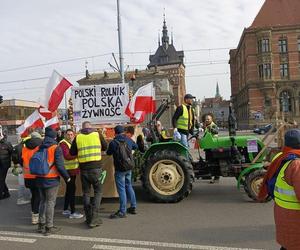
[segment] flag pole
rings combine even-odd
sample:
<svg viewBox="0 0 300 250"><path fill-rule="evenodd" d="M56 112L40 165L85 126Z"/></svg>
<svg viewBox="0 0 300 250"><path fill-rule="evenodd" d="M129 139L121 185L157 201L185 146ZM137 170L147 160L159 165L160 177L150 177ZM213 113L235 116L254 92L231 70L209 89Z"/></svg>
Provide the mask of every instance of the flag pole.
<svg viewBox="0 0 300 250"><path fill-rule="evenodd" d="M64 94L65 104L65 109L66 113L64 117L65 117L66 131L68 128L68 118L69 120L68 113L67 99L66 90Z"/></svg>
<svg viewBox="0 0 300 250"><path fill-rule="evenodd" d="M118 30L118 34L119 52L120 68L120 72L123 85L125 82L124 71L124 67L123 63L124 59L123 56L122 39L122 35L121 20L120 7L119 0L117 0L117 12Z"/></svg>

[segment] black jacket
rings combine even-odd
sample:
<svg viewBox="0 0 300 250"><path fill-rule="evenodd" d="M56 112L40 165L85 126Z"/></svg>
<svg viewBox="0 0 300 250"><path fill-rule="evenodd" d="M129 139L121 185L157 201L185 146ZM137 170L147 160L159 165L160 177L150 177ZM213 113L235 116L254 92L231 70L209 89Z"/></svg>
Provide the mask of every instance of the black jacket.
<svg viewBox="0 0 300 250"><path fill-rule="evenodd" d="M101 160L99 161L92 161L83 163L79 163L80 170L81 169L87 169L85 170L101 168L102 167L102 163ZM72 143L70 150L70 155L76 156L78 153L76 138L75 138ZM101 149L102 151L106 151L107 149L107 143L104 138L102 134L99 133L99 136L101 144ZM83 129L82 128L81 133L87 135L93 132L96 132L96 130L92 129Z"/></svg>
<svg viewBox="0 0 300 250"><path fill-rule="evenodd" d="M177 121L179 118L179 117L183 115L183 108L181 104L180 106L178 106L172 118L172 122L173 128L177 128ZM189 133L192 134L193 134L194 126L195 125L194 112L192 108L192 114L193 114L191 127L190 130L188 130L178 129L178 132L188 135ZM191 105L187 105L187 108L188 110L193 107Z"/></svg>
<svg viewBox="0 0 300 250"><path fill-rule="evenodd" d="M13 148L10 142L6 141L6 139L2 138L4 139L0 140L0 167L5 167L9 168L11 165L11 158L13 150Z"/></svg>

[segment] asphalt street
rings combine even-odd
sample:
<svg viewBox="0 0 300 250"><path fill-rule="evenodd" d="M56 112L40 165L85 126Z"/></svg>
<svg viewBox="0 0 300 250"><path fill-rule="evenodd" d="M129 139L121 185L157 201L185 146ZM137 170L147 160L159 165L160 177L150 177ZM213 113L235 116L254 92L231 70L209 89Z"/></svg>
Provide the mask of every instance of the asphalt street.
<svg viewBox="0 0 300 250"><path fill-rule="evenodd" d="M192 192L188 198L176 204L157 204L149 201L140 185L135 185L138 201L138 215L131 215L126 218L113 220L109 219L109 215L118 208L117 200L107 199L103 200L102 207L103 225L94 229L87 229L83 219L78 220L65 218L62 214L62 199L58 200L55 215L55 224L63 229L59 234L46 237L40 234L35 233L36 226L30 225L30 205L16 205L17 191L17 178L9 174L8 181L12 196L8 199L0 201L0 250L23 249L118 249L122 250L177 249L230 250L255 249L280 249L275 241L275 233L273 217L273 203L260 204L250 201L243 190L237 190L235 180L231 178L224 178L217 184L210 184L206 181L197 181ZM82 212L82 205L77 205L78 209Z"/></svg>

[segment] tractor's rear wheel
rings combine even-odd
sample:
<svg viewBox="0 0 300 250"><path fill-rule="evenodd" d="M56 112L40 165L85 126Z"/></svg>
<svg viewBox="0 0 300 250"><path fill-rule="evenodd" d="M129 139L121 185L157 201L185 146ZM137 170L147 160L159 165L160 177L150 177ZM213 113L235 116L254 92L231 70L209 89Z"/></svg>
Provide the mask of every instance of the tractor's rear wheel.
<svg viewBox="0 0 300 250"><path fill-rule="evenodd" d="M142 177L143 185L152 200L159 202L168 203L173 202L177 202L188 196L192 189L192 184L194 177L193 168L189 160L179 154L179 153L168 150L164 150L156 152L148 158L143 169L143 173Z"/></svg>
<svg viewBox="0 0 300 250"><path fill-rule="evenodd" d="M258 196L260 189L262 185L263 179L265 175L266 171L262 169L257 169L246 176L244 185L244 189L248 196L255 201L257 201Z"/></svg>

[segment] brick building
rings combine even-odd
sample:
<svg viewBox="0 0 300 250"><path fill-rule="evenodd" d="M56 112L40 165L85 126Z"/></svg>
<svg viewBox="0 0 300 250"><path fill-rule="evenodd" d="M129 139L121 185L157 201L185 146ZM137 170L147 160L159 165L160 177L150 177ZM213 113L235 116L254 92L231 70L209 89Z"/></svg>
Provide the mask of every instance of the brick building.
<svg viewBox="0 0 300 250"><path fill-rule="evenodd" d="M300 0L266 0L250 27L244 30L236 49L230 51L231 89L232 97L239 128L251 128L261 124L265 124L283 118L300 122L300 13Z"/></svg>

